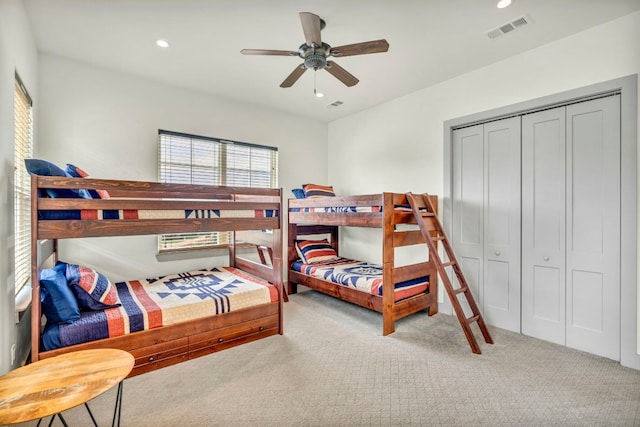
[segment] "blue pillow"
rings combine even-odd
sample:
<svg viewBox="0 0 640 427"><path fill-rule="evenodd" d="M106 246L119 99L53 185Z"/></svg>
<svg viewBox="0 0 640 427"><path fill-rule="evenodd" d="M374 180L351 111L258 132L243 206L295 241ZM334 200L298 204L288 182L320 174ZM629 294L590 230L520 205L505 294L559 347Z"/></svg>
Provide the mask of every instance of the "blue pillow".
<svg viewBox="0 0 640 427"><path fill-rule="evenodd" d="M67 164L66 167L65 172L71 176L75 178L84 178L88 177L88 174L78 167L72 164ZM102 197L98 190L89 189L88 192L92 199L109 198L107 197ZM106 193L106 191L103 192Z"/></svg>
<svg viewBox="0 0 640 427"><path fill-rule="evenodd" d="M306 195L303 189L301 188L294 188L296 189L292 189L292 193L293 193L296 199L302 199L306 198Z"/></svg>
<svg viewBox="0 0 640 427"><path fill-rule="evenodd" d="M28 173L34 175L67 177L72 178L72 176L56 165L47 161L38 159L25 159L25 165ZM91 197L87 191L83 189L76 190L74 189L45 189L47 195L52 198L79 198L90 199Z"/></svg>
<svg viewBox="0 0 640 427"><path fill-rule="evenodd" d="M76 299L67 283L64 266L56 266L55 268L42 270L39 278L42 289L41 294L42 310L48 321L55 324L62 323L72 323L80 318L80 311Z"/></svg>

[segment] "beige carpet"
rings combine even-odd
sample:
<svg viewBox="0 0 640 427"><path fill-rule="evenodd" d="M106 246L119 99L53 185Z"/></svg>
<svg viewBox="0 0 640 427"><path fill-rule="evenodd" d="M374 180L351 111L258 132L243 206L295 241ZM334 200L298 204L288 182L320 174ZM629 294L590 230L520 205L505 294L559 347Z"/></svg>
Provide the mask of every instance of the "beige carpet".
<svg viewBox="0 0 640 427"><path fill-rule="evenodd" d="M491 327L495 345L481 344L483 355L473 355L455 317L439 314L432 317L420 313L397 322L395 333L386 337L381 336L381 315L311 291L305 291L292 296L285 306L285 335L272 337L130 379L125 381L122 420L123 426L338 426L527 425L640 426L640 371L623 368L617 362ZM110 425L116 391L111 391L89 403L100 425ZM63 413L70 426L92 425L83 407Z"/></svg>

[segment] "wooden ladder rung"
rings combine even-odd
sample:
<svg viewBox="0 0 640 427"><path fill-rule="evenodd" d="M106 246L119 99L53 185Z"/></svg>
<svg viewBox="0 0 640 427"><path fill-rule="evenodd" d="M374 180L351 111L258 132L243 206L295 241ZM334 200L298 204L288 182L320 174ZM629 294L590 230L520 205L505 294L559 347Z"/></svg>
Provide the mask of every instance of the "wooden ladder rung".
<svg viewBox="0 0 640 427"><path fill-rule="evenodd" d="M447 238L443 235L437 235L439 236L432 237L431 240L436 241L442 241L446 239Z"/></svg>
<svg viewBox="0 0 640 427"><path fill-rule="evenodd" d="M429 211L425 212L421 212L421 216L424 217L433 217L436 215L432 212L428 212Z"/></svg>
<svg viewBox="0 0 640 427"><path fill-rule="evenodd" d="M451 266L456 265L456 262L454 261L448 261L450 262L442 263L443 267L447 267Z"/></svg>
<svg viewBox="0 0 640 427"><path fill-rule="evenodd" d="M463 287L456 289L453 290L454 294L458 294L466 292L468 288L466 287L467 286Z"/></svg>
<svg viewBox="0 0 640 427"><path fill-rule="evenodd" d="M467 323L470 324L476 321L480 318L480 314L473 316L466 319Z"/></svg>

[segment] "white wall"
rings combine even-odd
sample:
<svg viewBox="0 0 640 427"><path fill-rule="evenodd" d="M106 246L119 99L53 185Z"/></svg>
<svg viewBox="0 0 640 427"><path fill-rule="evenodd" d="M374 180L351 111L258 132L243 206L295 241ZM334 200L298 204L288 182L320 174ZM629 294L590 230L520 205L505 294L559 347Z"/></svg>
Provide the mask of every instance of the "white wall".
<svg viewBox="0 0 640 427"><path fill-rule="evenodd" d="M383 191L443 193L443 122L456 118L633 74L640 73L640 11L577 34L394 100L361 113L329 123L329 181L343 194L373 193ZM358 231L350 231L350 235L341 246L347 256L376 260L381 257L376 245L366 243L376 239L369 234ZM635 337L622 337L624 339L635 341Z"/></svg>
<svg viewBox="0 0 640 427"><path fill-rule="evenodd" d="M37 156L64 167L66 163L72 163L84 169L93 177L157 181L157 131L162 129L278 147L280 167L279 184L285 189L284 198L291 197L290 189L305 181L325 182L327 173L326 124L166 85L115 72L97 68L55 57L42 55L39 62L40 101L38 105L39 120L37 125L39 140ZM131 279L182 271L211 264L211 260L198 259L160 262L156 261L156 236L138 237L78 239L61 241L61 259L93 266L113 280ZM310 158L314 161L299 161Z"/></svg>
<svg viewBox="0 0 640 427"><path fill-rule="evenodd" d="M11 346L16 343L16 332L18 328L15 321L14 268L14 242L13 191L14 181L13 176L14 154L14 96L15 72L17 71L35 103L37 99L37 52L26 15L21 2L17 0L1 0L0 5L0 210L2 217L0 224L0 375L11 368ZM17 353L16 363L20 360L23 347L19 346Z"/></svg>

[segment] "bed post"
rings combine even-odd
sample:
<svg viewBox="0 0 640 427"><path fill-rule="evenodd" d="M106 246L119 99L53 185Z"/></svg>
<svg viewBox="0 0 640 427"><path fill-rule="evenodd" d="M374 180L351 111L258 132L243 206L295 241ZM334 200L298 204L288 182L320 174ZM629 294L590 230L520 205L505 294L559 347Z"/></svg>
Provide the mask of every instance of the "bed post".
<svg viewBox="0 0 640 427"><path fill-rule="evenodd" d="M40 299L39 268L38 245L37 231L38 191L37 175L32 175L31 178L31 285L32 289L31 306L31 362L36 362L39 358L39 342L41 326L41 310Z"/></svg>
<svg viewBox="0 0 640 427"><path fill-rule="evenodd" d="M297 234L297 225L290 222L288 226L288 232L287 255L287 271L291 269L291 265L297 259L297 255L295 247L295 242ZM287 282L287 291L289 295L297 293L297 284L288 279Z"/></svg>
<svg viewBox="0 0 640 427"><path fill-rule="evenodd" d="M279 222L278 229L272 231L273 244L272 245L272 265L274 277L274 284L277 286L279 295L279 334L284 335L284 319L283 317L284 303L286 292L284 288L283 255L283 244L282 240L283 232L283 207L282 188L279 188L279 205L278 220Z"/></svg>
<svg viewBox="0 0 640 427"><path fill-rule="evenodd" d="M330 242L332 246L337 254L340 254L339 245L339 228L340 227L336 226L335 227L331 227L330 236Z"/></svg>
<svg viewBox="0 0 640 427"><path fill-rule="evenodd" d="M394 214L394 210L393 193L382 193L383 199L383 221L382 238L383 242L382 247L383 285L382 296L383 336L389 335L395 331L395 322L394 303L395 299L394 292L394 279L393 275L394 263L394 247L393 240L394 226L393 222Z"/></svg>
<svg viewBox="0 0 640 427"><path fill-rule="evenodd" d="M433 304L429 306L428 311L429 316L432 316L438 313L439 304L438 301L439 276L433 260L429 254L429 262L431 266L431 272L429 275L429 293L433 294L432 300ZM438 215L438 195L429 195L434 211ZM435 236L436 232L431 232Z"/></svg>

